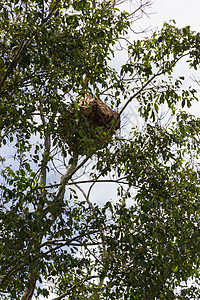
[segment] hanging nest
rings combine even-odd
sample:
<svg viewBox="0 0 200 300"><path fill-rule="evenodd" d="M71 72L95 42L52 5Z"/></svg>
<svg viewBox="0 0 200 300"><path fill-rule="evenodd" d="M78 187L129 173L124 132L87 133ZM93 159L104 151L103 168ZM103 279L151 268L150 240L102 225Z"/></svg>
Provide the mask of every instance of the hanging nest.
<svg viewBox="0 0 200 300"><path fill-rule="evenodd" d="M72 107L69 107L62 115L59 119L59 133L68 145L70 150L75 151L80 154L84 154L90 150L97 150L102 148L106 146L111 140L112 136L116 130L120 128L120 118L118 113L114 111L106 105L103 101L96 97L87 95L83 98L81 98L80 102Z"/></svg>

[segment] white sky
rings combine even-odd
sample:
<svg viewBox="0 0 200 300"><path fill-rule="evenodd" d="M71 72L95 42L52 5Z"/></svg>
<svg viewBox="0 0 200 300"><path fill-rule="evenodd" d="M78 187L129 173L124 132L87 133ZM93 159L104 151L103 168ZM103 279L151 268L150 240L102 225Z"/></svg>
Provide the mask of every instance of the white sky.
<svg viewBox="0 0 200 300"><path fill-rule="evenodd" d="M173 19L175 20L178 27L183 27L189 25L190 25L193 30L199 31L200 29L200 19L199 15L200 11L200 0L154 0L152 5L151 12L155 14L151 15L149 20L144 23L147 23L153 27L157 27L158 25L159 29L162 26L163 22L167 21L168 22Z"/></svg>

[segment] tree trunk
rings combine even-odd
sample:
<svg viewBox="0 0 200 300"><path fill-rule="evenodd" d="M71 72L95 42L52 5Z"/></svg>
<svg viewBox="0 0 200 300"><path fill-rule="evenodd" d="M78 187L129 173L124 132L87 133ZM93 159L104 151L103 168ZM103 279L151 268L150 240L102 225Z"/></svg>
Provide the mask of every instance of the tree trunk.
<svg viewBox="0 0 200 300"><path fill-rule="evenodd" d="M23 295L21 300L31 300L33 295L34 291L36 285L37 277L35 273L36 272L30 272L29 275L29 284L26 289L24 293L24 295Z"/></svg>

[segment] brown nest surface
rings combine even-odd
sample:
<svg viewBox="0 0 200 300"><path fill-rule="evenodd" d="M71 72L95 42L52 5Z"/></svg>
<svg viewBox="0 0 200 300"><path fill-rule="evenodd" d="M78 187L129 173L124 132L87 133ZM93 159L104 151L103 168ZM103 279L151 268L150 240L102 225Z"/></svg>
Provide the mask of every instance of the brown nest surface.
<svg viewBox="0 0 200 300"><path fill-rule="evenodd" d="M102 126L107 129L111 128L112 124L115 122L114 126L115 130L119 129L120 127L120 118L118 117L118 113L114 111L109 107L101 100L99 98L87 95L86 95L84 99L82 98L79 106L83 108L83 114L87 120L90 125L95 126Z"/></svg>
<svg viewBox="0 0 200 300"><path fill-rule="evenodd" d="M114 111L109 107L101 100L98 97L86 95L85 97L81 99L78 105L78 109L72 108L71 107L67 110L62 115L59 119L59 131L62 136L65 140L71 150L75 150L80 153L84 153L90 149L94 150L100 149L107 145L111 139L116 130L120 128L120 118L118 113Z"/></svg>

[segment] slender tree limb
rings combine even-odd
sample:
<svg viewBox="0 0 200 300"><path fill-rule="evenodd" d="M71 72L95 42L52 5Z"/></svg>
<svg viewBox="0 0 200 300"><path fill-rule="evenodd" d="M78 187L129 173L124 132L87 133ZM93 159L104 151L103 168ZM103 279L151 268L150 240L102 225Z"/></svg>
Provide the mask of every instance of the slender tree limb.
<svg viewBox="0 0 200 300"><path fill-rule="evenodd" d="M1 148L1 143L2 141L6 136L9 132L9 131L12 127L12 124L8 126L4 131L4 132L2 136L0 136L0 146ZM0 133L1 135L1 130Z"/></svg>
<svg viewBox="0 0 200 300"><path fill-rule="evenodd" d="M18 50L13 57L1 81L0 82L0 91L4 83L7 78L11 73L16 64L20 57L22 53L31 43L36 33L51 17L55 12L60 1L61 0L56 0L51 10L47 16L40 25L30 34L28 39L26 41L26 38L22 40Z"/></svg>
<svg viewBox="0 0 200 300"><path fill-rule="evenodd" d="M69 166L67 171L66 172L61 178L59 192L58 190L57 197L58 199L62 199L63 195L64 196L63 192L65 191L65 186L68 182L68 181L76 172L78 170L90 159L91 155L89 156L88 156L78 165L77 166L76 156L75 159L75 165L74 163Z"/></svg>
<svg viewBox="0 0 200 300"><path fill-rule="evenodd" d="M67 182L72 175L74 174L77 167L78 156L74 151L73 155L72 162L68 167L65 173L65 174L62 175L60 181L60 186L57 195L57 199L59 200L63 200L65 191L65 187Z"/></svg>
<svg viewBox="0 0 200 300"><path fill-rule="evenodd" d="M50 136L48 133L44 133L45 136L44 141L44 151L41 164L41 172L40 170L41 178L41 184L44 186L46 186L47 171L47 165L49 160L50 148L51 147L50 142ZM28 285L26 289L22 298L22 300L27 300L32 299L32 298L36 284L38 277L34 271L30 271L32 272L29 272L28 281ZM42 122L43 125L45 129L47 129L46 122L43 112L43 105L44 104L40 103L40 114ZM43 237L41 234L40 241L41 242ZM43 204L42 203L42 206L40 205L42 208Z"/></svg>
<svg viewBox="0 0 200 300"><path fill-rule="evenodd" d="M126 177L124 177L120 179L102 179L94 180L90 179L92 180L87 180L77 181L77 183L74 179L72 182L68 182L67 186L68 185L75 185L91 183L111 183L122 184L126 184L126 185L129 183L121 180L126 179ZM45 186L45 188L50 188L59 186L61 184L57 184L53 185Z"/></svg>
<svg viewBox="0 0 200 300"><path fill-rule="evenodd" d="M189 54L187 51L186 53L182 53L177 59L174 59L174 60L169 67L163 70L159 71L146 81L137 92L132 95L127 101L118 114L117 118L114 121L110 128L110 132L112 131L116 123L120 117L127 107L133 100L135 98L151 83L154 79L162 75L163 75L173 68L177 63L178 61Z"/></svg>
<svg viewBox="0 0 200 300"><path fill-rule="evenodd" d="M69 295L70 292L76 287L83 285L83 284L86 280L90 280L91 278L90 276L88 279L88 273L84 278L83 280L78 283L74 284L68 291L57 297L52 299L53 300L60 300L64 298L65 296Z"/></svg>
<svg viewBox="0 0 200 300"><path fill-rule="evenodd" d="M0 284L0 288L3 287L4 284L7 280L9 278L15 273L19 270L20 270L23 265L24 264L20 264L18 261L7 274L1 279Z"/></svg>
<svg viewBox="0 0 200 300"><path fill-rule="evenodd" d="M90 201L89 198L81 187L75 182L73 182L75 181L71 179L74 184L81 192L86 200L86 201L92 210L95 211L94 207Z"/></svg>
<svg viewBox="0 0 200 300"><path fill-rule="evenodd" d="M87 235L92 234L98 233L100 231L98 230L91 230L93 231L89 231L87 232L85 231L78 235L70 239L63 241L65 242L61 244L64 246L71 245L72 242L77 241L78 241ZM47 241L41 244L40 248L47 246L49 244L55 243L52 241L48 241L47 239ZM45 252L45 254L49 253L49 251L52 252L50 251L52 250L48 250L48 252ZM56 247L55 249L57 249Z"/></svg>
<svg viewBox="0 0 200 300"><path fill-rule="evenodd" d="M31 73L22 79L16 82L5 87L5 88L0 91L0 94L5 94L9 92L9 90L13 88L14 87L20 87L23 83L23 86L30 84L30 80L36 76L35 73L36 72L33 72ZM48 79L50 75L50 71L44 71L42 74L40 73L37 74L40 75L47 76ZM7 100L5 103L6 103L9 101Z"/></svg>
<svg viewBox="0 0 200 300"><path fill-rule="evenodd" d="M24 40L22 41L18 51L17 52L14 56L7 69L5 74L2 79L0 83L0 91L7 77L9 76L20 57L23 51L29 46L33 39L38 29L38 28L34 30L30 37L27 41ZM50 137L48 134L45 138L45 151L43 157L41 172L41 183L45 185L46 185L46 169L49 155L50 151ZM29 285L26 289L23 296L22 295L22 300L28 300L32 298L35 289L37 278L35 272L30 272L29 275L28 282L29 280ZM42 26L49 20L56 10L59 2L59 0L56 0L50 12L47 17L43 19ZM43 121L44 123L45 121L41 110L41 117ZM42 236L41 239L42 241Z"/></svg>
<svg viewBox="0 0 200 300"><path fill-rule="evenodd" d="M123 181L119 179L114 180L110 179L105 180L101 179L103 180L98 179L100 180L86 180L75 182L75 181L67 184L70 185L78 184L91 183L109 183L124 184L128 184L128 182Z"/></svg>
<svg viewBox="0 0 200 300"><path fill-rule="evenodd" d="M49 159L51 143L50 142L50 134L49 136L48 132L44 132L44 151L41 163L41 168L40 172L41 176L41 184L44 186L46 186L46 176L47 166ZM42 121L43 127L44 125L45 130L48 130L43 110L43 104L40 100L40 116Z"/></svg>

